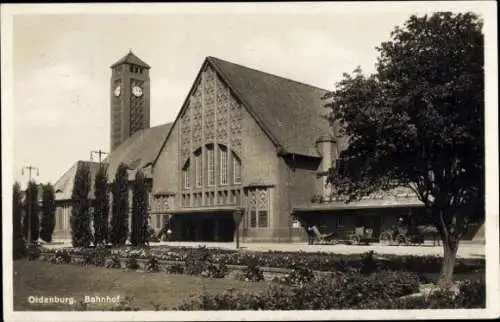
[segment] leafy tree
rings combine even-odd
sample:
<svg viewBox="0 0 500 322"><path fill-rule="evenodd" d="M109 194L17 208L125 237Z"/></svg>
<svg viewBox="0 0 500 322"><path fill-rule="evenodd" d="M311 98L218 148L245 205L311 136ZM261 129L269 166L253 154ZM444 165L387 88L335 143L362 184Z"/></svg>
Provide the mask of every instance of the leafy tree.
<svg viewBox="0 0 500 322"><path fill-rule="evenodd" d="M89 247L92 240L92 236L90 224L90 203L89 199L90 181L90 170L88 164L84 163L80 163L76 171L74 184L72 192L71 226L72 243L74 247Z"/></svg>
<svg viewBox="0 0 500 322"><path fill-rule="evenodd" d="M23 205L22 198L22 192L19 183L15 182L13 186L13 204L12 202L13 211L13 258L18 259L24 257L26 253L26 247L25 242L23 237L22 226Z"/></svg>
<svg viewBox="0 0 500 322"><path fill-rule="evenodd" d="M42 205L42 214L40 235L41 239L47 242L51 242L54 229L55 225L55 194L53 186L49 183L43 186Z"/></svg>
<svg viewBox="0 0 500 322"><path fill-rule="evenodd" d="M128 235L129 226L128 225L129 200L128 177L128 167L123 163L121 163L118 168L115 175L115 179L112 186L112 192L113 196L112 201L112 214L111 225L110 240L113 245L125 245Z"/></svg>
<svg viewBox="0 0 500 322"><path fill-rule="evenodd" d="M425 206L427 214L438 230L443 241L444 255L440 279L440 284L446 287L452 280L455 260L460 240L466 231L471 218L484 216L484 74L482 21L473 13L454 14L447 12L441 12L428 16L411 16L402 28L398 27L391 33L391 40L383 43L377 49L380 53L374 74L365 77L359 68L351 75L346 74L335 90L324 97L331 99L326 106L331 110L329 117L331 123L340 127L340 133L347 141L347 147L340 153L338 166L329 171L328 180L336 189L335 194L347 196L347 203L379 190L387 191L399 186L412 189Z"/></svg>
<svg viewBox="0 0 500 322"><path fill-rule="evenodd" d="M105 244L108 240L108 229L109 207L109 202L107 180L107 176L106 169L103 164L99 169L96 175L94 192L95 190L94 218L94 238L95 244Z"/></svg>
<svg viewBox="0 0 500 322"><path fill-rule="evenodd" d="M132 220L131 243L135 246L144 246L148 240L148 196L147 189L143 174L141 170L137 170L133 187Z"/></svg>
<svg viewBox="0 0 500 322"><path fill-rule="evenodd" d="M24 213L25 211L23 222L23 234L26 240L36 243L39 237L40 224L39 215L38 192L38 186L35 181L30 181L26 190L26 200L24 204ZM29 232L31 236L28 236Z"/></svg>

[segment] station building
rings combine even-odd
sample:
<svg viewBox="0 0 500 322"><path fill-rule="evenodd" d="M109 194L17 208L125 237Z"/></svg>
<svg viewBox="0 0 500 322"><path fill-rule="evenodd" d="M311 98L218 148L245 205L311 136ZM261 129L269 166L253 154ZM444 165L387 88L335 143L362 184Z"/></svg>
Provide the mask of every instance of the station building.
<svg viewBox="0 0 500 322"><path fill-rule="evenodd" d="M359 226L372 227L376 235L393 225L399 217L423 211L422 203L409 190L399 189L392 192L376 194L348 204L341 200L330 198L331 190L322 174L334 164L340 151L348 144L329 123L324 116L328 113L323 98L327 90L209 56L204 60L178 113L176 119L162 125L150 127L150 66L130 52L111 67L110 106L111 117L110 132L110 153L104 162L108 169L109 183L113 182L117 166L123 162L129 167L129 179L133 180L136 170L140 169L145 173L150 192L149 204L150 226L159 231L165 224L171 228L173 240L196 241L232 241L237 233L242 242L295 242L307 239L304 225L316 225L322 233L335 232L341 237ZM56 225L58 235L68 235L69 210L59 210ZM72 184L60 184L56 183L56 198L64 205Z"/></svg>

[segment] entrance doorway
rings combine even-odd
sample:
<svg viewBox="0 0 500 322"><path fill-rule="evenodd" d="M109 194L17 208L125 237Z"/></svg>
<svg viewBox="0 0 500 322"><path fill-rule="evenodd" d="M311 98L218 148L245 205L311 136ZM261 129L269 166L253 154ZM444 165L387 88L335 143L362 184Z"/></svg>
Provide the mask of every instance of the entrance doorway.
<svg viewBox="0 0 500 322"><path fill-rule="evenodd" d="M175 239L179 241L195 241L218 242L232 242L235 229L234 221L231 214L223 213L209 214L194 213L192 214L188 214L176 215L174 227L177 233L174 232Z"/></svg>

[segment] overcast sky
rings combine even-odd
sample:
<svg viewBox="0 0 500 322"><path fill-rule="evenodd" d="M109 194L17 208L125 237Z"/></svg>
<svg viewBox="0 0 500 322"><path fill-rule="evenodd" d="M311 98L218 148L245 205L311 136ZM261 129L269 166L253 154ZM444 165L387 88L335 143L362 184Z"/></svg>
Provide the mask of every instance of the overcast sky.
<svg viewBox="0 0 500 322"><path fill-rule="evenodd" d="M375 46L388 39L393 28L404 23L411 14L429 12L426 6L403 7L385 13L382 6L375 11L353 12L281 13L275 10L271 13L242 14L220 11L216 14L192 13L144 14L57 14L17 15L13 17L12 59L13 87L13 163L15 180L27 181L20 173L22 165L33 164L40 168L39 182L54 182L77 160L89 160L91 150L102 149L108 152L110 127L110 65L125 55L130 49L151 66L151 126L173 121L205 57L212 56L331 90L344 72L351 72L358 64L367 72L372 72L377 55Z"/></svg>

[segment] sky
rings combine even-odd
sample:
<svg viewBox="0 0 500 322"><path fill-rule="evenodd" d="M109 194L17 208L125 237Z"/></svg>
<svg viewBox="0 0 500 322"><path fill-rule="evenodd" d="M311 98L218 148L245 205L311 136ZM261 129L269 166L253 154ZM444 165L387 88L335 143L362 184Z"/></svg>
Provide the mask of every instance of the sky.
<svg viewBox="0 0 500 322"><path fill-rule="evenodd" d="M101 149L108 152L110 143L110 66L131 50L151 67L151 126L174 121L201 65L206 56L213 56L260 70L332 90L345 72L350 72L360 65L364 72L372 72L378 54L375 47L390 39L390 33L397 25L401 26L411 15L430 12L426 6L402 6L397 10L364 10L359 11L319 10L309 12L305 10L233 10L219 6L219 10L192 12L184 10L158 12L142 11L136 14L94 10L66 13L62 10L45 10L44 14L18 14L12 16L12 91L13 179L24 183L28 178L21 175L21 167L30 164L39 167L37 181L53 183L78 160L90 160L90 151Z"/></svg>

